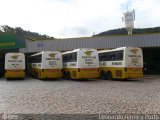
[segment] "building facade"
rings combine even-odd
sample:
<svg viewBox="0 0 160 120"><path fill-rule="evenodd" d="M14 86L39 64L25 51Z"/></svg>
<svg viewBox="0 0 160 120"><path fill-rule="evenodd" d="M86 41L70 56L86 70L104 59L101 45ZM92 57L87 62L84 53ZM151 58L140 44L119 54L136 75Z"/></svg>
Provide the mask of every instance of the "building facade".
<svg viewBox="0 0 160 120"><path fill-rule="evenodd" d="M38 41L25 39L25 48L21 48L20 51L20 52L25 53L31 53L43 51L52 50L64 51L71 50L78 48L86 48L105 49L109 49L126 46L139 47L141 47L143 51L144 65L147 67L148 71L146 72L151 73L156 73L160 74L160 34L142 34L138 35L124 35L118 36L120 35L114 36L108 36L94 37L74 38L60 39L48 40Z"/></svg>

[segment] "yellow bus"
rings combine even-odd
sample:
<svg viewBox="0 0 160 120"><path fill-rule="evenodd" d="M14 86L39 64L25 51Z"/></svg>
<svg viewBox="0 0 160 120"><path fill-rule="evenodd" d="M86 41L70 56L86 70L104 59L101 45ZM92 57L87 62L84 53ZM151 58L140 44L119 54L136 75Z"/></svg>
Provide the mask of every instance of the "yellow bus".
<svg viewBox="0 0 160 120"><path fill-rule="evenodd" d="M143 76L143 56L141 48L133 47L121 47L114 49L110 50L106 50L98 51L99 58L100 64L100 77L103 79L109 79L116 78L120 79L137 78L142 78Z"/></svg>
<svg viewBox="0 0 160 120"><path fill-rule="evenodd" d="M63 60L63 74L64 78L69 79L80 79L87 78L85 79L94 78L98 78L99 76L99 65L98 54L96 49L88 48L79 48L81 49L76 49L72 51L63 52L62 54Z"/></svg>
<svg viewBox="0 0 160 120"><path fill-rule="evenodd" d="M49 79L51 78L55 78L57 79L62 77L62 56L61 52L57 51L44 51L37 53L30 56L29 56L27 60L28 71L29 74L36 78L42 79L49 78Z"/></svg>
<svg viewBox="0 0 160 120"><path fill-rule="evenodd" d="M6 53L5 58L5 77L6 79L10 79L15 78L24 79L25 75L25 55L22 53Z"/></svg>
<svg viewBox="0 0 160 120"><path fill-rule="evenodd" d="M4 58L1 54L0 56L0 76L3 76L4 72Z"/></svg>

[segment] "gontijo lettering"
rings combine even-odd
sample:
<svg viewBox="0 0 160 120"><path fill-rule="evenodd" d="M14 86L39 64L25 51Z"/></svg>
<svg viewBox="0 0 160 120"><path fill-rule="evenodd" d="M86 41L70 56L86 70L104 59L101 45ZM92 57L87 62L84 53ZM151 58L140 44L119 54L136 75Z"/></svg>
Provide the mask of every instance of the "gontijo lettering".
<svg viewBox="0 0 160 120"><path fill-rule="evenodd" d="M16 46L16 43L14 42L3 42L5 43L0 43L0 47L9 46Z"/></svg>
<svg viewBox="0 0 160 120"><path fill-rule="evenodd" d="M112 62L112 65L122 65L122 62Z"/></svg>

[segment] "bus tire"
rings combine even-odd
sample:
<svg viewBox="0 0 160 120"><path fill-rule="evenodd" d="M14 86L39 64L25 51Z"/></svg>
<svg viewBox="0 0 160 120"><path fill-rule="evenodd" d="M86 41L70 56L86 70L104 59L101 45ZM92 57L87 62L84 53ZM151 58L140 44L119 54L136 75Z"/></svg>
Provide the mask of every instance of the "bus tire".
<svg viewBox="0 0 160 120"><path fill-rule="evenodd" d="M108 80L112 80L113 78L112 77L112 73L110 72L107 73L107 78Z"/></svg>
<svg viewBox="0 0 160 120"><path fill-rule="evenodd" d="M38 72L35 73L35 78L38 78L36 79L40 78L38 76Z"/></svg>
<svg viewBox="0 0 160 120"><path fill-rule="evenodd" d="M107 78L106 72L104 71L102 71L100 75L100 77L102 80L106 80Z"/></svg>
<svg viewBox="0 0 160 120"><path fill-rule="evenodd" d="M5 79L8 81L14 79L9 77Z"/></svg>
<svg viewBox="0 0 160 120"><path fill-rule="evenodd" d="M70 80L71 80L71 75L69 71L67 74L67 79Z"/></svg>
<svg viewBox="0 0 160 120"><path fill-rule="evenodd" d="M63 72L63 76L62 76L65 80L67 78L66 73L67 72Z"/></svg>

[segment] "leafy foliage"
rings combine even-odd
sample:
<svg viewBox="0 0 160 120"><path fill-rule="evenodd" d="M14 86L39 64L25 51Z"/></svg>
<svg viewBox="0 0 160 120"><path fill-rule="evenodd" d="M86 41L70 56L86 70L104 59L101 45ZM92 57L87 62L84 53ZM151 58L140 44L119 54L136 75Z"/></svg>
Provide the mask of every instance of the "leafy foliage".
<svg viewBox="0 0 160 120"><path fill-rule="evenodd" d="M157 27L153 28L137 28L133 29L133 34L139 34L154 33L160 33L160 27ZM126 35L127 33L126 29L124 28L119 28L121 29L117 29L106 31L105 31L96 35L93 36L98 36L113 35Z"/></svg>
<svg viewBox="0 0 160 120"><path fill-rule="evenodd" d="M34 32L32 32L24 30L20 27L13 28L9 26L5 25L3 26L1 26L1 28L0 32L10 33L15 34L18 36L22 38L28 38L36 40L43 40L54 39L54 37L51 37L46 35L42 35L38 33Z"/></svg>

